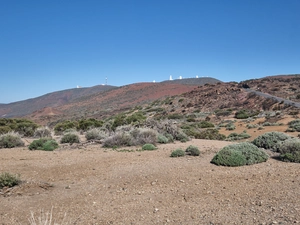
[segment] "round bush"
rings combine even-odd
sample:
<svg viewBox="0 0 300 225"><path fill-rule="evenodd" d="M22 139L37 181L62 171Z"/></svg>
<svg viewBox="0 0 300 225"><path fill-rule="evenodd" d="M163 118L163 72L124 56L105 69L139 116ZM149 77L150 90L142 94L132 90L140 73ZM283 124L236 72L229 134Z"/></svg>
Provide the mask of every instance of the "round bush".
<svg viewBox="0 0 300 225"><path fill-rule="evenodd" d="M177 149L171 153L170 157L181 157L185 156L185 152L181 149Z"/></svg>
<svg viewBox="0 0 300 225"><path fill-rule="evenodd" d="M300 119L295 119L297 120L290 121L288 124L290 129L294 129L292 130L296 131L300 132Z"/></svg>
<svg viewBox="0 0 300 225"><path fill-rule="evenodd" d="M199 156L200 154L200 149L199 151L198 147L190 145L186 150L186 153L192 156Z"/></svg>
<svg viewBox="0 0 300 225"><path fill-rule="evenodd" d="M156 150L157 148L152 144L146 144L142 146L142 149L145 150Z"/></svg>
<svg viewBox="0 0 300 225"><path fill-rule="evenodd" d="M157 142L163 144L165 144L169 142L168 138L161 134L159 134L157 138Z"/></svg>
<svg viewBox="0 0 300 225"><path fill-rule="evenodd" d="M259 136L251 142L258 147L268 149L270 149L274 151L278 151L277 147L279 143L288 139L291 138L290 136L282 132L278 132L277 131L273 132L267 132Z"/></svg>
<svg viewBox="0 0 300 225"><path fill-rule="evenodd" d="M264 162L268 159L268 155L263 151L261 150L256 146L250 143L246 142L241 142L243 143L234 144L223 147L213 158L210 162L217 165L228 166L237 166L250 165L258 163Z"/></svg>
<svg viewBox="0 0 300 225"><path fill-rule="evenodd" d="M80 142L79 137L77 134L72 133L68 133L64 135L61 140L60 143L68 143L72 144L74 143L78 143Z"/></svg>
<svg viewBox="0 0 300 225"><path fill-rule="evenodd" d="M57 148L58 148L58 144L55 140L51 139L43 138L39 138L41 139L35 140L28 146L29 150L39 150L52 151Z"/></svg>
<svg viewBox="0 0 300 225"><path fill-rule="evenodd" d="M0 135L0 148L11 148L24 146L24 143L18 133L11 132L6 134Z"/></svg>
<svg viewBox="0 0 300 225"><path fill-rule="evenodd" d="M291 162L300 163L300 140L295 138L291 138L293 139L288 139L281 143L279 148L280 156L281 160Z"/></svg>

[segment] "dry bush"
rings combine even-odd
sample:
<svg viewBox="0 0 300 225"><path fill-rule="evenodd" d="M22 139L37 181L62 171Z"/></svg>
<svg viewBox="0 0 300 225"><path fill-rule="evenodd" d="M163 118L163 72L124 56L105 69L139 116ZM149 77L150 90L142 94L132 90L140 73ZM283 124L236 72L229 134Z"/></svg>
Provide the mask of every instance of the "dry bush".
<svg viewBox="0 0 300 225"><path fill-rule="evenodd" d="M28 218L30 225L66 225L71 224L66 218L66 212L64 215L61 222L59 224L53 217L53 207L52 207L50 212L44 212L44 210L41 210L39 215L35 216L34 212L31 212L31 215L29 219Z"/></svg>
<svg viewBox="0 0 300 225"><path fill-rule="evenodd" d="M51 130L47 127L40 127L36 129L34 133L34 137L37 138L52 138L51 134Z"/></svg>
<svg viewBox="0 0 300 225"><path fill-rule="evenodd" d="M129 134L131 133L125 132L117 132L112 135L108 137L103 140L103 147L112 147L127 146L131 146L132 144L132 135Z"/></svg>
<svg viewBox="0 0 300 225"><path fill-rule="evenodd" d="M14 132L10 132L5 134L0 135L0 149L3 148L11 148L24 146L24 143L21 138L19 134Z"/></svg>
<svg viewBox="0 0 300 225"><path fill-rule="evenodd" d="M100 140L104 139L108 137L108 133L103 130L99 128L93 128L89 130L88 130L85 135L86 139L89 140Z"/></svg>

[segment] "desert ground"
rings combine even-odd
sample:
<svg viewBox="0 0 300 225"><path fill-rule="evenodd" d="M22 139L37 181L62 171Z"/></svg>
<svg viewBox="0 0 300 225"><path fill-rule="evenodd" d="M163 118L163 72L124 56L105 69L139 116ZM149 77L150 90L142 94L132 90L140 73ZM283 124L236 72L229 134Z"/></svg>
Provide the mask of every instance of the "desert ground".
<svg viewBox="0 0 300 225"><path fill-rule="evenodd" d="M115 150L102 148L99 144L68 146L51 152L41 151L29 151L26 147L10 149L1 149L0 162L0 170L21 175L22 184L9 189L5 189L0 192L0 225L17 224L30 224L29 220L32 214L35 219L52 212L52 219L58 224L230 224L300 224L300 164L280 162L269 152L271 156L267 162L250 166L236 167L223 167L214 165L209 162L216 152L229 143L224 141L198 140L194 139L185 143L178 142L169 144L158 145L158 149L153 151L140 151L141 147L132 147L120 148ZM184 149L190 145L198 146L202 154L196 157L190 156L171 158L169 153L178 148Z"/></svg>

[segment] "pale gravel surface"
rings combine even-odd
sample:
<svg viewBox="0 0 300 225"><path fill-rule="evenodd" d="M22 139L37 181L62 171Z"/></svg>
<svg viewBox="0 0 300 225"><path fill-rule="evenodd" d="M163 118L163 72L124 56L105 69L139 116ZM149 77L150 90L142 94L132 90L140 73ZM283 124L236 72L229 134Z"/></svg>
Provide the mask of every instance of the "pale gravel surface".
<svg viewBox="0 0 300 225"><path fill-rule="evenodd" d="M53 152L35 151L30 151L25 148L5 149L0 149L0 172L20 173L23 181L21 185L0 194L0 224L29 224L28 219L32 210L37 217L42 209L49 212L53 206L53 218L60 224L66 212L65 220L71 224L201 224L289 224L300 223L300 164L286 163L270 158L267 162L250 166L232 168L215 166L209 162L216 152L229 143L220 141L200 140L193 140L186 143L159 145L158 150L150 151L119 152L102 148L98 145L83 146L79 148L67 148ZM171 151L180 147L184 149L191 144L198 146L202 153L199 157L169 158ZM126 150L136 150L138 147L131 147Z"/></svg>

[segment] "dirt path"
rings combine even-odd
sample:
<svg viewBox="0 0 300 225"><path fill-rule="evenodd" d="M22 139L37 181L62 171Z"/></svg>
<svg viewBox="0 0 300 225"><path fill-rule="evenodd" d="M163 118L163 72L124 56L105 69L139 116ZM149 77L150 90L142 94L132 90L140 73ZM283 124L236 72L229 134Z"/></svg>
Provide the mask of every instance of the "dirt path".
<svg viewBox="0 0 300 225"><path fill-rule="evenodd" d="M300 164L284 163L271 158L265 163L249 166L233 168L215 166L209 163L215 153L229 142L202 140L193 140L186 143L160 145L157 151L127 151L138 149L135 147L118 149L122 152L104 149L97 145L92 145L78 149L68 149L51 152L37 151L30 151L24 148L8 149L1 149L0 162L0 172L19 173L24 181L21 185L9 190L4 194L0 194L0 224L29 224L28 220L31 211L35 213L36 218L42 209L48 213L53 206L53 218L60 224L66 212L65 220L71 224L287 224L300 223ZM191 144L198 146L202 153L200 157L169 158L171 151L180 147L184 149Z"/></svg>

